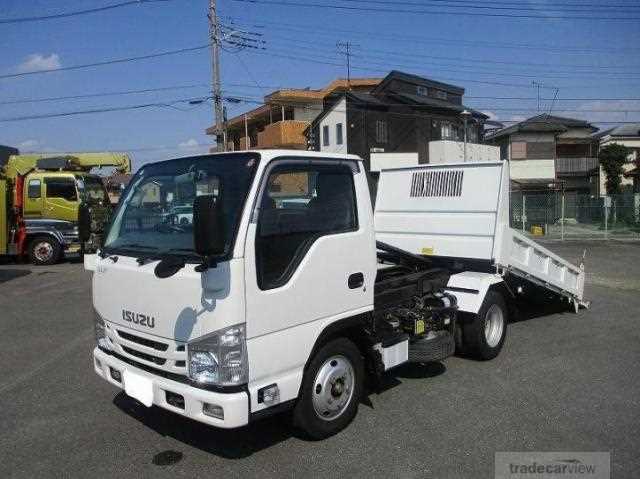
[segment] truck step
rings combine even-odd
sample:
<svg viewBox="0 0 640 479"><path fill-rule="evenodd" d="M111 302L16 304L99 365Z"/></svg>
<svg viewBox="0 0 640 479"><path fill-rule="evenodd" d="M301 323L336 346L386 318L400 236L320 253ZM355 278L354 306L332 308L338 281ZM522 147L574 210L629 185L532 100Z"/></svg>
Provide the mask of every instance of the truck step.
<svg viewBox="0 0 640 479"><path fill-rule="evenodd" d="M454 354L455 350L455 342L453 336L447 331L438 331L433 338L424 338L409 344L408 358L408 362L417 363L422 363L442 360Z"/></svg>

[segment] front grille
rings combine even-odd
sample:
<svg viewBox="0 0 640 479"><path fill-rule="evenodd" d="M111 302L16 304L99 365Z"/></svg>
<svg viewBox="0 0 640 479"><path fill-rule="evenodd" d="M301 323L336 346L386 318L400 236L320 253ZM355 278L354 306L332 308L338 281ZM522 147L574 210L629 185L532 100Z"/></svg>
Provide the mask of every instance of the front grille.
<svg viewBox="0 0 640 479"><path fill-rule="evenodd" d="M163 365L166 363L166 359L150 355L133 349L123 345L121 347L126 353L144 360L150 362L152 362L158 365Z"/></svg>
<svg viewBox="0 0 640 479"><path fill-rule="evenodd" d="M118 330L117 331L119 336L126 340L140 344L154 349L160 351L166 351L169 345L165 343L160 342L144 338Z"/></svg>
<svg viewBox="0 0 640 479"><path fill-rule="evenodd" d="M186 372L186 364L187 354L185 350L185 343L162 337L153 336L117 325L107 325L106 332L114 351L133 360L141 361L170 373L174 373L185 376Z"/></svg>

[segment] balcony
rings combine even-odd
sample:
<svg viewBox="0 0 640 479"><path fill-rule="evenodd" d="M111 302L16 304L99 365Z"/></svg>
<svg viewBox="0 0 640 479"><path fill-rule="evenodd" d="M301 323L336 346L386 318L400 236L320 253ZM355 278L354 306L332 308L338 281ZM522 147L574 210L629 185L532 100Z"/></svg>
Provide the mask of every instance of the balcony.
<svg viewBox="0 0 640 479"><path fill-rule="evenodd" d="M265 126L264 130L258 133L258 144L253 146L257 148L283 148L306 149L306 138L303 131L309 126L309 122L293 120L283 120Z"/></svg>
<svg viewBox="0 0 640 479"><path fill-rule="evenodd" d="M590 157L581 157L577 158L556 158L555 163L556 176L587 176L596 173L599 168L599 163L598 158Z"/></svg>

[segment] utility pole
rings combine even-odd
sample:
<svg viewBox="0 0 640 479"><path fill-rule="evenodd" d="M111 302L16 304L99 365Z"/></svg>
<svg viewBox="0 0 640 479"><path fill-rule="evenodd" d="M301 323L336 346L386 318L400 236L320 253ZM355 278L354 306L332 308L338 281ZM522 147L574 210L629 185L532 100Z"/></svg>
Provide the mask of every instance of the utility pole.
<svg viewBox="0 0 640 479"><path fill-rule="evenodd" d="M223 125L223 106L220 75L220 54L221 38L220 27L217 14L216 0L209 0L209 13L208 13L210 37L212 56L212 79L216 143L216 147L217 151L226 151L226 144L225 133Z"/></svg>
<svg viewBox="0 0 640 479"><path fill-rule="evenodd" d="M348 41L345 42L339 41L335 43L339 52L345 55L346 59L347 75L347 85L350 90L350 66L351 48L353 45Z"/></svg>

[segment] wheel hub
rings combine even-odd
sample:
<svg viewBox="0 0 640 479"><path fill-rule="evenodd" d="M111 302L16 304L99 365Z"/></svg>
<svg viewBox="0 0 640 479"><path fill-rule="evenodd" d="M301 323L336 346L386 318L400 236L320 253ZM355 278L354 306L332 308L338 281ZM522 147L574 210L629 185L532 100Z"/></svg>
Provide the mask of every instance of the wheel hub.
<svg viewBox="0 0 640 479"><path fill-rule="evenodd" d="M53 253L53 248L49 243L43 242L36 245L34 249L34 253L37 259L42 262L49 260Z"/></svg>
<svg viewBox="0 0 640 479"><path fill-rule="evenodd" d="M502 309L494 303L488 310L485 317L485 327L484 329L486 342L491 347L496 347L499 343L503 334L504 326L504 315Z"/></svg>
<svg viewBox="0 0 640 479"><path fill-rule="evenodd" d="M313 396L312 401L314 410L319 417L324 420L333 420L340 416L348 407L353 396L354 388L354 368L350 361L344 356L334 356L327 359L319 369L314 382Z"/></svg>

